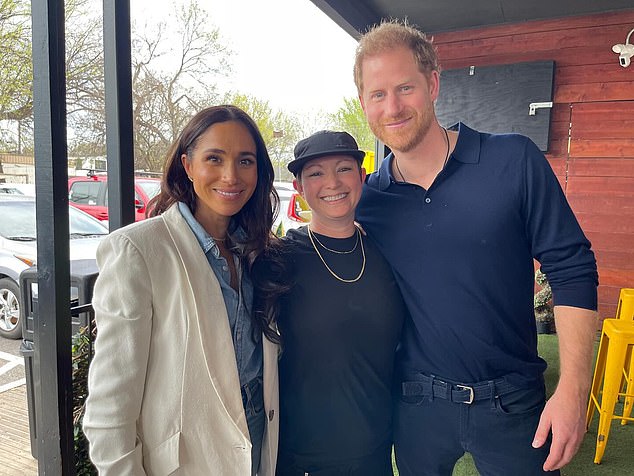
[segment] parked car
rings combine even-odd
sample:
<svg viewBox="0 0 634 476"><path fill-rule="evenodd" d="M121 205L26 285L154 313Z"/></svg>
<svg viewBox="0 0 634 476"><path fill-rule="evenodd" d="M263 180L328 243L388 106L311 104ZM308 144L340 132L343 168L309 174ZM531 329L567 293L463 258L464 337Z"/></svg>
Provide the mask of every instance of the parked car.
<svg viewBox="0 0 634 476"><path fill-rule="evenodd" d="M0 195L6 194L11 195L18 195L35 196L35 184L11 183L0 183Z"/></svg>
<svg viewBox="0 0 634 476"><path fill-rule="evenodd" d="M274 186L280 199L280 208L278 216L273 226L273 231L279 236L283 236L290 229L297 228L310 222L310 209L308 205L301 195L295 191L292 183L288 182L274 182Z"/></svg>
<svg viewBox="0 0 634 476"><path fill-rule="evenodd" d="M0 337L15 339L22 337L22 325L20 321L19 303L20 299L19 280L20 273L35 264L37 256L35 199L31 197L11 196L0 196L0 275ZM99 241L108 234L108 229L100 222L91 216L74 207L69 206L70 260L94 259Z"/></svg>
<svg viewBox="0 0 634 476"><path fill-rule="evenodd" d="M103 222L107 227L108 215L108 199L107 178L107 174L90 173L86 176L69 177L69 200L73 205ZM135 198L135 206L136 210L135 221L139 221L145 219L146 208L148 203L160 190L160 179L152 177L139 177L134 178Z"/></svg>

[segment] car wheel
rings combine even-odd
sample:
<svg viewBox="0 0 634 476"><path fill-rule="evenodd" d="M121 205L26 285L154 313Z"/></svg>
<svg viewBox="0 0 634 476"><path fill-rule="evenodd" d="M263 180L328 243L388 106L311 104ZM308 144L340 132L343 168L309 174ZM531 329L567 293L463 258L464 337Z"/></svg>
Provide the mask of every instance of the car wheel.
<svg viewBox="0 0 634 476"><path fill-rule="evenodd" d="M0 336L11 339L17 339L22 337L22 328L20 320L19 305L19 300L20 294L18 285L11 278L2 278L0 281Z"/></svg>

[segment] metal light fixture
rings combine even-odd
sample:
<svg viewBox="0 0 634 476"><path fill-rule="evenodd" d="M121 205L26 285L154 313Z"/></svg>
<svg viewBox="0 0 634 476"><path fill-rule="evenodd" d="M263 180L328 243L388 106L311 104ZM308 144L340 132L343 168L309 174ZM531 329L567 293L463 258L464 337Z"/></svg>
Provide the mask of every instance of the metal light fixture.
<svg viewBox="0 0 634 476"><path fill-rule="evenodd" d="M615 44L612 48L613 52L619 54L619 64L623 67L627 67L630 65L632 56L634 56L634 46L630 42L630 38L634 31L634 27L628 34L626 38L625 44Z"/></svg>

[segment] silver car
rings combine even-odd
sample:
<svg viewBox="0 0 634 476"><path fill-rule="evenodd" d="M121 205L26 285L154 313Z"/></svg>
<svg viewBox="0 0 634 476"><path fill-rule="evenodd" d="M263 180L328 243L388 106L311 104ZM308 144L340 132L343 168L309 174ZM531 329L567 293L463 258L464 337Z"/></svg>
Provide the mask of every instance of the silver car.
<svg viewBox="0 0 634 476"><path fill-rule="evenodd" d="M19 301L20 303L19 276L22 271L34 265L37 257L35 199L31 197L11 196L13 197L0 197L0 253L0 337L15 339L22 337L22 325L20 321ZM101 238L108 234L108 229L96 219L70 205L69 209L70 241L70 260L94 259L97 247Z"/></svg>

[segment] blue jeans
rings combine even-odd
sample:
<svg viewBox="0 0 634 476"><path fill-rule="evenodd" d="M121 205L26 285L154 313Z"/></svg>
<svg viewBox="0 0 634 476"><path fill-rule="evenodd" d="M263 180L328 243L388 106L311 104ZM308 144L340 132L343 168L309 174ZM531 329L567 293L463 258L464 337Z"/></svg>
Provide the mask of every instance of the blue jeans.
<svg viewBox="0 0 634 476"><path fill-rule="evenodd" d="M255 476L259 469L263 437L266 425L266 421L264 409L262 378L255 378L241 388L243 403L252 446L251 457L252 455L252 476Z"/></svg>
<svg viewBox="0 0 634 476"><path fill-rule="evenodd" d="M487 476L512 476L558 475L559 471L545 473L542 468L550 449L550 439L542 448L534 449L531 445L545 402L545 392L543 383L537 383L531 388L515 388L499 396L493 396L470 403L455 403L445 398L410 395L400 395L396 402L394 431L396 462L401 476L417 475L450 476L457 460L466 452L471 453L479 474Z"/></svg>

